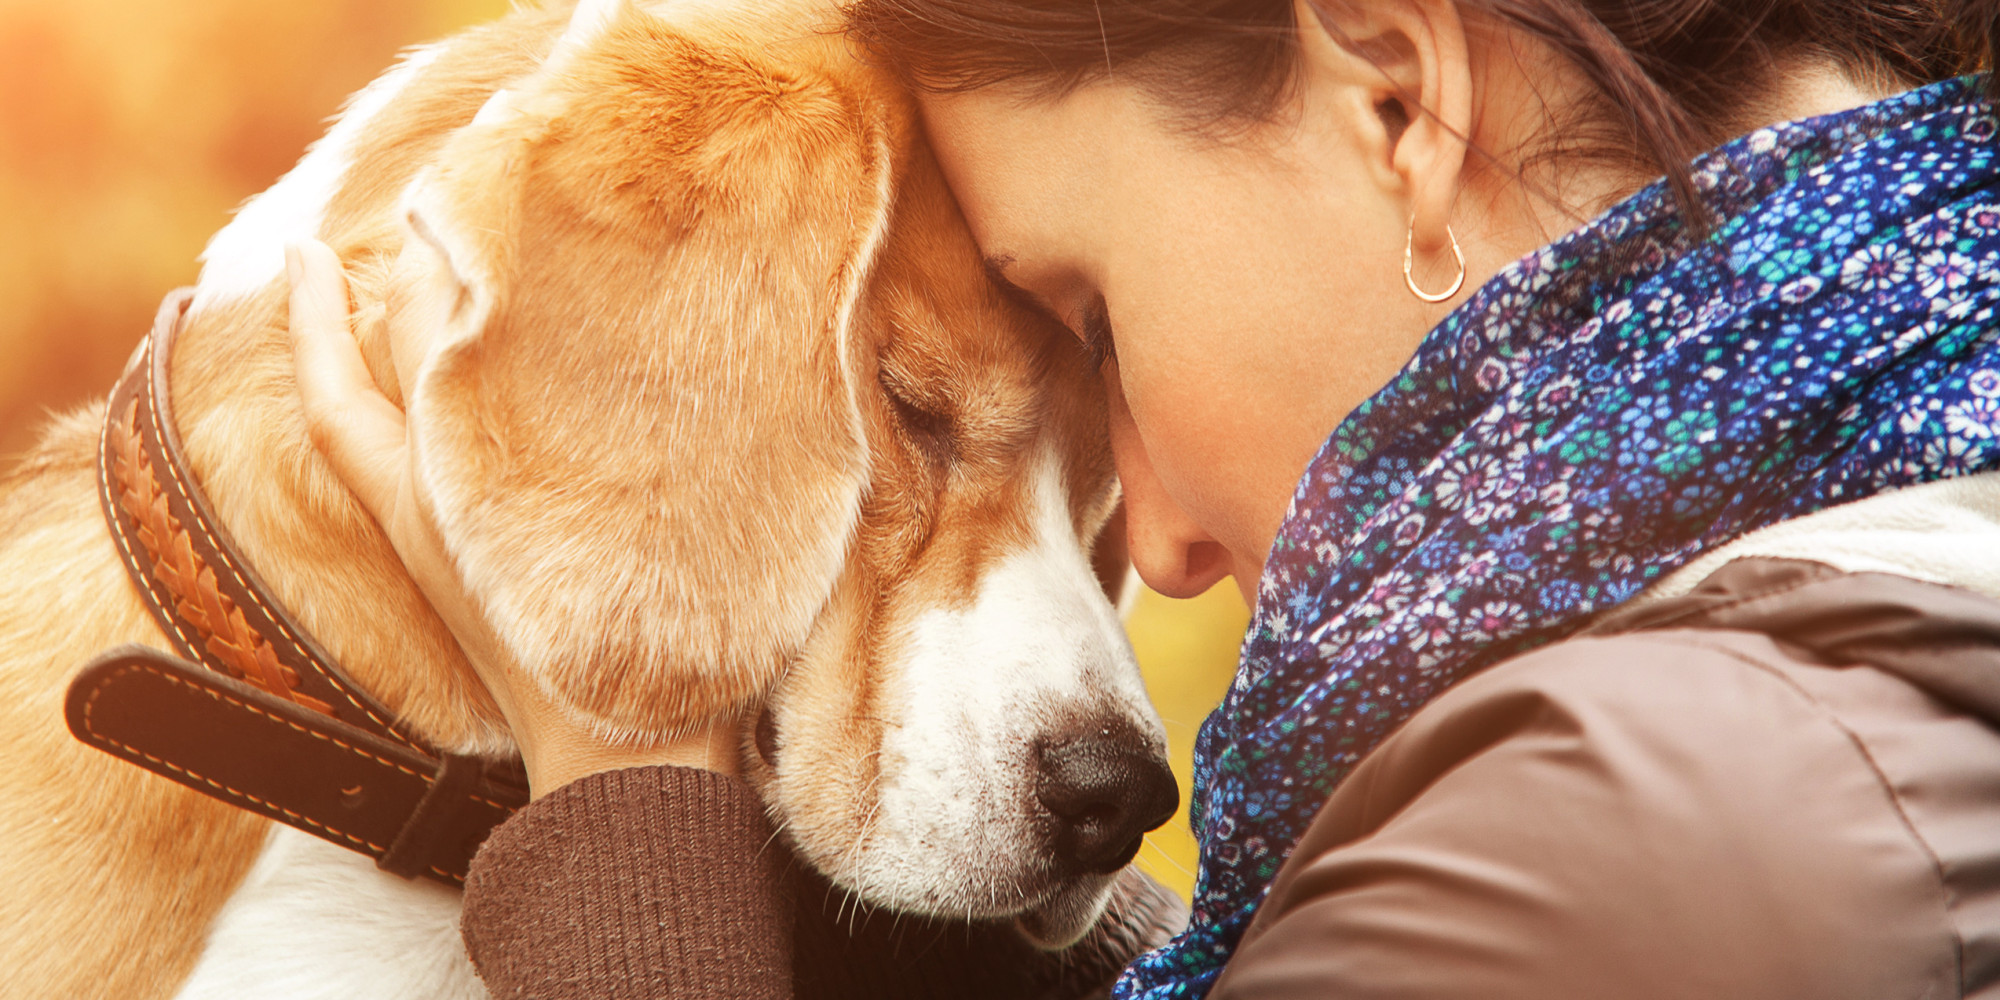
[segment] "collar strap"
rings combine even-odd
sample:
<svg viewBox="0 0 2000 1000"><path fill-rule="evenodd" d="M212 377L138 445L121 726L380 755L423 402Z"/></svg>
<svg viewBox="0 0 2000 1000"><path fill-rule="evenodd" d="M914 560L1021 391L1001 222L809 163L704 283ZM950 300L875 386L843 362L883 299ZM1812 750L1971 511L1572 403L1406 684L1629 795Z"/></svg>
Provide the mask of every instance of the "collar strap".
<svg viewBox="0 0 2000 1000"><path fill-rule="evenodd" d="M133 358L112 394L99 449L98 475L102 510L129 576L180 658L140 647L122 647L100 656L72 683L66 710L71 730L81 740L190 787L376 858L380 866L406 876L426 875L457 884L483 835L528 799L517 761L496 765L431 749L349 676L271 594L231 540L186 463L173 417L167 374L173 346L193 296L185 288L165 300L152 333Z"/></svg>

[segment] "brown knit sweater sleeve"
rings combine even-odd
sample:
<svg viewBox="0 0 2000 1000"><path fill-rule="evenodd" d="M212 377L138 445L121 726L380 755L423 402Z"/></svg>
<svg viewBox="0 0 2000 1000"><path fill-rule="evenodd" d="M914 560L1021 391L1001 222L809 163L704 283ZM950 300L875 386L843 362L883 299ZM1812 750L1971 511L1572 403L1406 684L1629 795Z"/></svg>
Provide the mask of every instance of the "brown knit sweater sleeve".
<svg viewBox="0 0 2000 1000"><path fill-rule="evenodd" d="M467 879L461 928L472 961L496 1000L659 1000L790 1000L792 904L784 871L790 861L774 841L760 801L746 784L715 772L677 767L646 767L593 774L536 800L496 829L477 854Z"/></svg>

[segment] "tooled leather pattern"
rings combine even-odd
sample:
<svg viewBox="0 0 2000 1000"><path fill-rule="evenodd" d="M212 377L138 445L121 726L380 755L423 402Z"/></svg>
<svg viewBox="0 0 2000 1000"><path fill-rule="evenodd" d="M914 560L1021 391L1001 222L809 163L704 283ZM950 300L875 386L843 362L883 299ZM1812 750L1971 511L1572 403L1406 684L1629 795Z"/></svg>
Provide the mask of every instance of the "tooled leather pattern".
<svg viewBox="0 0 2000 1000"><path fill-rule="evenodd" d="M199 645L223 665L226 673L277 696L328 715L335 714L330 703L295 690L301 683L297 671L279 661L271 643L249 625L241 611L218 587L215 572L194 550L189 535L172 512L152 464L142 446L138 424L138 400L134 399L108 425L107 432L119 507L137 523L136 537L150 558L150 575L170 594L173 612L198 632Z"/></svg>
<svg viewBox="0 0 2000 1000"><path fill-rule="evenodd" d="M193 292L186 288L167 296L154 327L115 388L102 432L98 456L100 500L123 561L157 621L185 656L226 675L246 680L263 690L428 753L424 743L393 721L394 716L329 660L277 604L261 594L263 586L236 555L178 454L166 368Z"/></svg>

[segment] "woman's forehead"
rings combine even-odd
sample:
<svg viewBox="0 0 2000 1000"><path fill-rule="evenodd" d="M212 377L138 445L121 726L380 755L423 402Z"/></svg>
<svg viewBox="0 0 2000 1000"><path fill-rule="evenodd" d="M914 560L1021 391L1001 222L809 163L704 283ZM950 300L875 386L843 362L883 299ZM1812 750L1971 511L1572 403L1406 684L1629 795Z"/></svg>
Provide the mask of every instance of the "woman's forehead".
<svg viewBox="0 0 2000 1000"><path fill-rule="evenodd" d="M1089 85L1058 98L1029 98L992 88L963 93L925 95L921 100L924 123L943 171L984 254L1017 280L1049 264L1068 264L1089 253L1093 238L1129 186L1145 183L1146 173L1134 159L1133 148L1160 141L1140 133L1149 125L1115 88Z"/></svg>
<svg viewBox="0 0 2000 1000"><path fill-rule="evenodd" d="M1080 182L1077 158L1058 132L1068 124L1062 115L1042 105L1026 106L990 93L980 92L926 96L922 101L924 124L940 164L983 252L997 264L1031 258L1055 238L1063 208Z"/></svg>

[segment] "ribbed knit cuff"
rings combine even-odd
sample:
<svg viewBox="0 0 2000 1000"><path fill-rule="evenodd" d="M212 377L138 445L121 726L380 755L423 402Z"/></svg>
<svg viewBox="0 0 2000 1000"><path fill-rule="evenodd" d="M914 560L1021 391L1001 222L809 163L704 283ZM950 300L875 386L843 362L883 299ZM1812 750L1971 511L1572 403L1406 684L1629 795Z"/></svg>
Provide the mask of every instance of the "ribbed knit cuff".
<svg viewBox="0 0 2000 1000"><path fill-rule="evenodd" d="M495 830L474 858L466 884L461 930L474 965L495 997L543 1000L776 999L791 997L792 904L783 871L788 858L775 844L760 801L746 784L711 771L660 766L606 772L583 778L531 803Z"/></svg>

